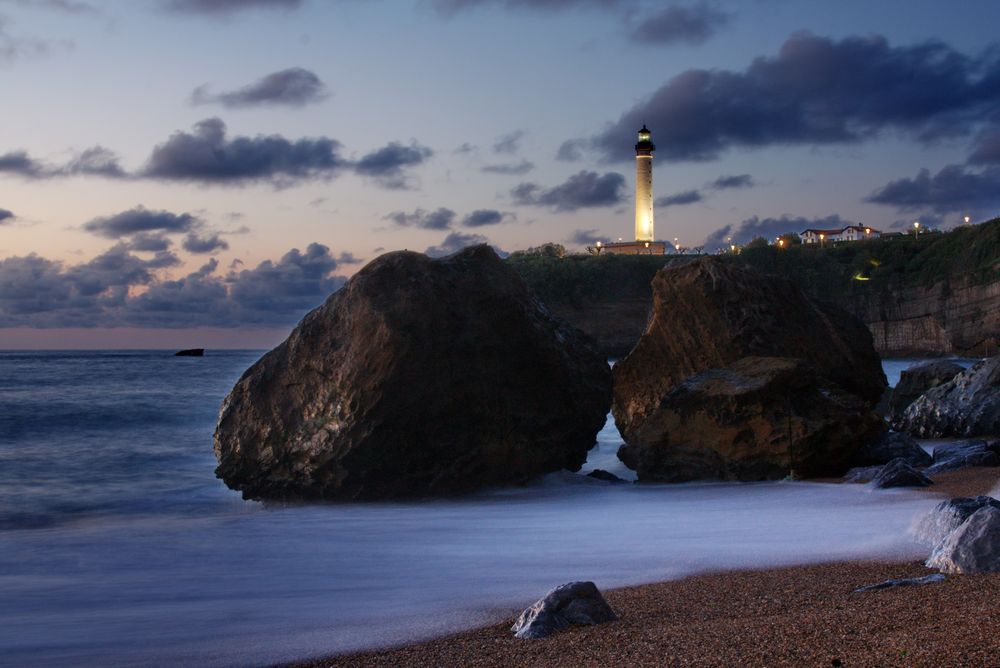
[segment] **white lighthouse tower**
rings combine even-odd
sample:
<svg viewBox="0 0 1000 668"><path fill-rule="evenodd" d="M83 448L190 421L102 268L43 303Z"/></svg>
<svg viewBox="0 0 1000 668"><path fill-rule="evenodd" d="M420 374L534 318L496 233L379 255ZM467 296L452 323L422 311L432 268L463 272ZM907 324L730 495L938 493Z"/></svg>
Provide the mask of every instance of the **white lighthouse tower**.
<svg viewBox="0 0 1000 668"><path fill-rule="evenodd" d="M636 154L636 202L635 225L635 241L640 242L652 242L654 238L654 217L652 187L652 158L655 146L651 141L651 133L644 124L638 133L638 142L635 146Z"/></svg>

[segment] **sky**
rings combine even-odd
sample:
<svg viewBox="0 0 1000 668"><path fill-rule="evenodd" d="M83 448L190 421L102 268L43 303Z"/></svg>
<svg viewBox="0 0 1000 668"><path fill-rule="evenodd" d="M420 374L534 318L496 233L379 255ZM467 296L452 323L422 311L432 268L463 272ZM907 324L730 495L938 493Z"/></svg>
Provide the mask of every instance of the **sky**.
<svg viewBox="0 0 1000 668"><path fill-rule="evenodd" d="M0 348L268 347L281 341L298 320L382 252L405 248L440 256L482 241L505 253L555 241L578 253L597 240L627 239L633 232L636 132L644 122L653 134L656 237L712 252L729 238L739 243L812 227L858 223L893 232L918 221L941 229L1000 213L1000 6L995 0L953 2L773 0L655 2L627 0L0 0Z"/></svg>

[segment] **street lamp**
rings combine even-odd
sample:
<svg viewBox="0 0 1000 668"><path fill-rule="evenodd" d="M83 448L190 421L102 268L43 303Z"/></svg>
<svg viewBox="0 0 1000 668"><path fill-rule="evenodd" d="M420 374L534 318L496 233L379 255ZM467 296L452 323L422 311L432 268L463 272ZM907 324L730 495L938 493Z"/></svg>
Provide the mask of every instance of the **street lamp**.
<svg viewBox="0 0 1000 668"><path fill-rule="evenodd" d="M820 233L819 237L821 242L821 248L826 246L825 245L825 235L824 233Z"/></svg>
<svg viewBox="0 0 1000 668"><path fill-rule="evenodd" d="M919 233L919 229L920 225L919 221L914 221L913 225L915 234L915 238L917 237Z"/></svg>
<svg viewBox="0 0 1000 668"><path fill-rule="evenodd" d="M783 239L779 237L777 240L778 246L781 248L783 248L785 242L784 239Z"/></svg>
<svg viewBox="0 0 1000 668"><path fill-rule="evenodd" d="M970 223L970 216L966 215L965 217L964 215L964 221L965 225L969 225Z"/></svg>

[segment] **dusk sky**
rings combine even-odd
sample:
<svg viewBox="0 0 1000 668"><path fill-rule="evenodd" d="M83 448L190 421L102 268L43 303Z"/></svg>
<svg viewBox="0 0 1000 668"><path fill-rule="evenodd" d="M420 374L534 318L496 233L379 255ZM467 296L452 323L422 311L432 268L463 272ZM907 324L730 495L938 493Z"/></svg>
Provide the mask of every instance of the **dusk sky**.
<svg viewBox="0 0 1000 668"><path fill-rule="evenodd" d="M656 237L713 250L729 235L739 242L803 228L858 223L895 231L917 220L941 229L998 215L1000 203L1000 4L993 0L662 2L599 0L0 0L0 347L267 347L281 340L300 317L378 253L405 248L440 255L483 240L508 253L553 240L579 252L589 243L632 235L635 131L645 122L653 133Z"/></svg>

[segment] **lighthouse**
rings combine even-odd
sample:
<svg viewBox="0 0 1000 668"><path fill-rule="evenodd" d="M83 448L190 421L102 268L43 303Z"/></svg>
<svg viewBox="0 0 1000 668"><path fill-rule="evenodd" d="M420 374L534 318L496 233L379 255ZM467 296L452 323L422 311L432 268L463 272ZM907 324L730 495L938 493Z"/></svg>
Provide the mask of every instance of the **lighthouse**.
<svg viewBox="0 0 1000 668"><path fill-rule="evenodd" d="M654 240L654 219L652 185L652 158L655 147L651 140L651 133L644 124L638 133L638 142L635 146L636 156L636 188L635 241L640 242L650 242Z"/></svg>

